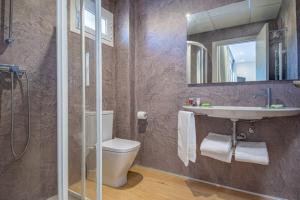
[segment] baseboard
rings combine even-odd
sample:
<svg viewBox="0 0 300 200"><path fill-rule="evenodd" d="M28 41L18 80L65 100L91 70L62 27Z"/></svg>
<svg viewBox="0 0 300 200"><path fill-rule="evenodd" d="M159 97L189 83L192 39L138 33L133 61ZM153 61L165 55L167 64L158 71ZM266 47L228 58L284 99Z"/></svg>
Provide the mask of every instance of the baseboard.
<svg viewBox="0 0 300 200"><path fill-rule="evenodd" d="M48 200L58 200L58 199L57 195L54 196L47 199Z"/></svg>
<svg viewBox="0 0 300 200"><path fill-rule="evenodd" d="M179 177L186 179L189 179L198 182L214 186L222 188L227 189L234 191L240 192L256 196L264 198L267 198L273 200L289 200L287 199L281 198L268 195L257 193L249 191L236 188L230 187L231 186L226 186L218 184L203 180L194 178L181 175L170 172L169 172L162 170L156 169L151 167L147 167L139 164L135 164L138 166L143 168L147 168L153 170L168 174Z"/></svg>
<svg viewBox="0 0 300 200"><path fill-rule="evenodd" d="M81 200L81 194L80 194L69 189L69 200ZM58 200L58 196L56 195L54 196L47 199L48 200ZM86 197L86 200L90 200L90 199Z"/></svg>
<svg viewBox="0 0 300 200"><path fill-rule="evenodd" d="M81 194L76 192L69 189L68 191L69 193L69 197L71 197L75 200L81 200L82 198L81 199ZM91 200L87 197L85 197L85 200Z"/></svg>

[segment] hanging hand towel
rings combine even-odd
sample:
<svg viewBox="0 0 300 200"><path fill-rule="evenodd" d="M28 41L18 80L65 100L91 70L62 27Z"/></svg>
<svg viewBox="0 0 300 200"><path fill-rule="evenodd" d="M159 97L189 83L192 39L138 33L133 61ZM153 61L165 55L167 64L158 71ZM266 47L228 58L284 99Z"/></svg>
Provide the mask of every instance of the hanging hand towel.
<svg viewBox="0 0 300 200"><path fill-rule="evenodd" d="M268 165L269 163L269 157L267 147L265 142L238 142L235 152L235 160L237 161L253 163L264 165Z"/></svg>
<svg viewBox="0 0 300 200"><path fill-rule="evenodd" d="M186 166L188 166L189 162L190 161L195 162L196 160L196 135L195 120L194 113L185 111L179 111L178 116L178 155L185 165Z"/></svg>

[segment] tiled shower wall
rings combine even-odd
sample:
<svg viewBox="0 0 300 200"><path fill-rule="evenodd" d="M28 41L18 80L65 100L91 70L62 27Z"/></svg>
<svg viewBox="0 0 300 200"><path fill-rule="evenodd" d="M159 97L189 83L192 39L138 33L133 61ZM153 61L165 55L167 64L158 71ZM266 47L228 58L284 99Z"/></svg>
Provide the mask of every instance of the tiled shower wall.
<svg viewBox="0 0 300 200"><path fill-rule="evenodd" d="M191 163L188 167L184 167L177 155L177 114L187 97L201 97L204 101L208 101L215 105L265 106L265 98L254 99L253 95L269 87L272 88L274 102L283 103L288 106L300 106L300 90L296 88L289 82L279 82L236 84L223 84L194 87L188 87L185 80L186 46L186 21L185 14L197 12L221 6L236 1L226 0L187 0L183 1L177 0L125 0L116 2L117 17L116 26L116 36L119 37L120 47L117 51L116 79L117 127L117 136L125 138L137 139L141 141L142 145L139 155L138 162L143 165L207 181L253 192L295 200L300 198L300 174L298 166L300 161L300 117L295 117L271 119L254 122L255 134L247 136L249 141L265 141L268 146L270 157L270 165L266 166L236 162L227 164L200 156L199 148L197 152L198 156L196 163ZM231 134L231 122L224 119L217 119L197 116L197 141L198 147L201 141L210 131L225 134ZM140 110L148 111L149 117L147 123L136 120L135 113ZM238 132L247 132L250 126L248 122L238 123Z"/></svg>
<svg viewBox="0 0 300 200"><path fill-rule="evenodd" d="M3 24L1 24L0 55L0 63L17 64L28 71L30 82L31 104L31 140L28 151L22 159L18 161L13 161L12 155L10 149L10 92L9 79L5 79L1 73L0 84L0 149L1 153L0 160L0 200L19 200L44 199L55 194L57 189L56 173L56 43L55 26L56 20L55 1L51 0L19 0L14 2L13 36L15 40L12 44L8 46L4 44ZM26 86L24 80L21 86L24 90L24 95L22 99L20 88L20 83L16 83L15 98L15 107L16 111L15 118L15 145L18 151L23 147L26 139L27 112L26 105ZM7 11L8 1L1 1L1 22L4 18L7 26Z"/></svg>

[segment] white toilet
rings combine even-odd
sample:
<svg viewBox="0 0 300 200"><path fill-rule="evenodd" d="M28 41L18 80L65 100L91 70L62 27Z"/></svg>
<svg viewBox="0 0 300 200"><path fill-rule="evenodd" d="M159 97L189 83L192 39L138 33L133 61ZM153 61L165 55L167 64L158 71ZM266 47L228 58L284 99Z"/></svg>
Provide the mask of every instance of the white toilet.
<svg viewBox="0 0 300 200"><path fill-rule="evenodd" d="M102 144L103 158L103 183L110 186L115 187L120 187L127 183L127 174L135 159L140 147L140 142L136 141L122 139L116 138L112 139L113 131L113 111L103 111L103 140ZM90 145L94 141L95 133L95 127L96 116L95 112L86 112L87 134L87 144Z"/></svg>

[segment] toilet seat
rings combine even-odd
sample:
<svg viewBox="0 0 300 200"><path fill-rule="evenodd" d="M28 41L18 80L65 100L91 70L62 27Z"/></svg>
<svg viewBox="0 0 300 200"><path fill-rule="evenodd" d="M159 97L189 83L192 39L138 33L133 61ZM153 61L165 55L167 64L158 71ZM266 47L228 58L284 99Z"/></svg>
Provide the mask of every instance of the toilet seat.
<svg viewBox="0 0 300 200"><path fill-rule="evenodd" d="M102 149L105 151L109 151L119 153L125 153L129 152L134 151L140 147L140 142L136 141L129 140L117 138L114 138L114 139L106 141L102 143Z"/></svg>

